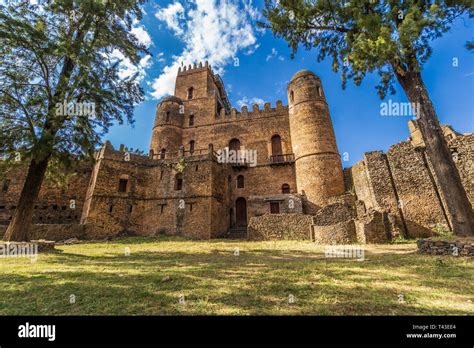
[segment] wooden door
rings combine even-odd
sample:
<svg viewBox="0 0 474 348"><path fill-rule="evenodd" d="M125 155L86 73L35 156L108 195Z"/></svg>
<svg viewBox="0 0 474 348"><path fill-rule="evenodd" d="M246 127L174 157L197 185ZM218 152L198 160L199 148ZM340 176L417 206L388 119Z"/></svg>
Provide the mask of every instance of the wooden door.
<svg viewBox="0 0 474 348"><path fill-rule="evenodd" d="M246 202L245 198L241 197L236 200L236 225L239 226L247 226L247 211Z"/></svg>

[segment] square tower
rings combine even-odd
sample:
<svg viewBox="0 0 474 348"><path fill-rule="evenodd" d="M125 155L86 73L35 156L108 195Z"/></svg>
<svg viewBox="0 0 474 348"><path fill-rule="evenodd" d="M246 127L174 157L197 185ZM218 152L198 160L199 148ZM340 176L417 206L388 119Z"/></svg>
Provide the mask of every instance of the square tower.
<svg viewBox="0 0 474 348"><path fill-rule="evenodd" d="M216 116L218 117L223 111L227 115L230 111L230 106L223 83L219 75L213 73L212 69L207 62L203 65L202 63L191 65L187 67L179 68L175 86L175 91L174 95L182 100L188 112L185 111L185 114L189 113L193 114L198 125L212 123Z"/></svg>

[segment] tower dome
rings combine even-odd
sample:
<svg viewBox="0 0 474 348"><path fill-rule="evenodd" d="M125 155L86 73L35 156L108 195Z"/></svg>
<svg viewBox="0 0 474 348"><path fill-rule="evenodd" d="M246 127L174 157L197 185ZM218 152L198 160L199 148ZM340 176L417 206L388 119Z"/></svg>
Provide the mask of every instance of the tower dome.
<svg viewBox="0 0 474 348"><path fill-rule="evenodd" d="M309 70L304 70L306 69L298 71L296 74L295 73L291 79L291 81L295 80L300 77L305 76L313 76L319 79L319 76L318 76L313 72Z"/></svg>

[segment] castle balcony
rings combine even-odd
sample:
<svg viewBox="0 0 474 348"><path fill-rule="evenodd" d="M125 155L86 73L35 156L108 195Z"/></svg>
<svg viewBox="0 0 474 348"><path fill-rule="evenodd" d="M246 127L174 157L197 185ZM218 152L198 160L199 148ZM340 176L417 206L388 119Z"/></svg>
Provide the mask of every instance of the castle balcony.
<svg viewBox="0 0 474 348"><path fill-rule="evenodd" d="M278 165L294 163L295 162L295 158L294 154L283 154L279 155L271 155L269 158L271 166L272 165Z"/></svg>
<svg viewBox="0 0 474 348"><path fill-rule="evenodd" d="M151 158L157 160L170 160L172 161L177 160L181 158L198 159L207 158L209 155L209 150L207 149L196 149L194 150L184 150L173 152L169 152L154 154L150 155Z"/></svg>
<svg viewBox="0 0 474 348"><path fill-rule="evenodd" d="M247 159L240 159L240 160L234 163L230 163L233 168L245 168L249 167L249 161L248 163Z"/></svg>

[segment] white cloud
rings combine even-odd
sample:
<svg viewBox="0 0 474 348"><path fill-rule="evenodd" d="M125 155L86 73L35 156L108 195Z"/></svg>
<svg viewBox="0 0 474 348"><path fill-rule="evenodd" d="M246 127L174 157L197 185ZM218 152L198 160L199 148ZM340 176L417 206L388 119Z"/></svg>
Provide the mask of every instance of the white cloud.
<svg viewBox="0 0 474 348"><path fill-rule="evenodd" d="M266 61L268 61L276 57L281 61L283 61L285 60L283 56L279 55L277 50L274 48L272 48L272 50L270 54L266 57Z"/></svg>
<svg viewBox="0 0 474 348"><path fill-rule="evenodd" d="M144 70L152 65L151 55L147 55L140 60L138 66L134 65L130 60L123 55L124 54L115 48L109 56L112 62L120 61L118 75L120 79L124 79L132 76L138 72L137 79L138 81L142 81L146 74Z"/></svg>
<svg viewBox="0 0 474 348"><path fill-rule="evenodd" d="M253 17L257 15L250 1L244 2L244 9L240 6L238 0L192 0L191 5L185 9L179 2L171 3L167 8L161 9L154 15L160 20L165 21L167 25L184 44L184 48L181 54L172 57L173 61L165 67L161 75L154 80L151 95L157 99L174 92L174 87L177 71L181 64L189 65L194 63L208 61L215 71L222 74L226 65L233 62L239 51L250 50L256 45L256 40L254 28L251 22Z"/></svg>
<svg viewBox="0 0 474 348"><path fill-rule="evenodd" d="M132 76L138 72L137 78L138 82L142 81L146 75L145 69L149 68L153 63L151 60L151 55L147 55L141 58L137 66L135 65L118 50L115 48L109 56L112 62L120 61L118 74L120 79L124 79ZM147 48L148 48L152 45L152 41L148 33L143 26L138 25L138 20L135 19L132 24L133 26L131 32L138 40L141 43Z"/></svg>
<svg viewBox="0 0 474 348"><path fill-rule="evenodd" d="M265 102L264 101L263 99L257 98L252 98L250 99L246 97L243 97L243 98L237 101L237 103L240 108L245 105L246 106L251 108L254 104L258 104L261 107L263 107Z"/></svg>
<svg viewBox="0 0 474 348"><path fill-rule="evenodd" d="M184 18L184 9L180 2L176 2L172 4L165 8L159 8L155 15L157 19L166 23L168 28L175 32L178 35L182 35L184 30L180 27L180 23Z"/></svg>
<svg viewBox="0 0 474 348"><path fill-rule="evenodd" d="M164 53L163 52L159 52L156 56L155 58L158 62L162 63L166 61L164 57Z"/></svg>
<svg viewBox="0 0 474 348"><path fill-rule="evenodd" d="M150 37L148 33L144 28L143 26L136 26L131 29L131 33L137 38L139 42L146 46L148 48L151 46L152 42Z"/></svg>

